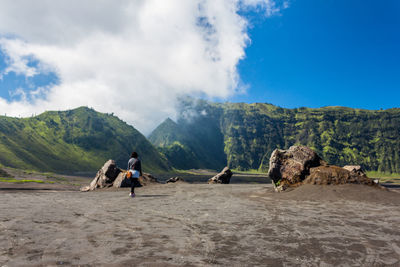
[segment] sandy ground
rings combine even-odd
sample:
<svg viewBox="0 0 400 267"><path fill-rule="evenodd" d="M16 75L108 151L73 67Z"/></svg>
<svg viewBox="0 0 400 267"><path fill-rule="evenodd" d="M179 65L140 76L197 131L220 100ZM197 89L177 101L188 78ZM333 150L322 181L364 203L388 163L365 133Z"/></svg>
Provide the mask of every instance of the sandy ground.
<svg viewBox="0 0 400 267"><path fill-rule="evenodd" d="M129 189L110 189L84 193L69 185L24 184L18 185L2 183L0 189L0 266L54 266L58 265L121 266L310 266L380 266L385 265L400 266L400 192L353 185L339 186L317 186L307 185L286 193L273 193L270 184L241 184L219 185L195 184L160 184L137 189L137 197L133 199L128 196Z"/></svg>

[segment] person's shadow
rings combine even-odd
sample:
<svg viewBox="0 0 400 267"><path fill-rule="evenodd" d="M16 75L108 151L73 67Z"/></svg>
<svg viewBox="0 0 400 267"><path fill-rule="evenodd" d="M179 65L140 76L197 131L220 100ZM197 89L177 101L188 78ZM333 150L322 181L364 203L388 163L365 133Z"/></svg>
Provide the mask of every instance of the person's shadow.
<svg viewBox="0 0 400 267"><path fill-rule="evenodd" d="M138 194L140 195L136 195L136 197L147 197L145 198L157 197L161 198L162 197L167 197L170 195L142 195Z"/></svg>

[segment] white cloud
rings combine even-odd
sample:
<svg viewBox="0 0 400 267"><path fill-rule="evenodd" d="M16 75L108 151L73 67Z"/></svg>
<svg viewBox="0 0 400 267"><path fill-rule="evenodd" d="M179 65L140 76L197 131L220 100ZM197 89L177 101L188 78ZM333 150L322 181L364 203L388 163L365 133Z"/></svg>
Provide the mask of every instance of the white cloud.
<svg viewBox="0 0 400 267"><path fill-rule="evenodd" d="M18 96L22 99L21 100L26 102L27 100L26 92L21 88L20 87L13 91L10 91L9 94L14 97L17 96Z"/></svg>
<svg viewBox="0 0 400 267"><path fill-rule="evenodd" d="M39 73L37 69L29 65L29 59L31 55L25 52L26 46L23 42L19 42L18 45L11 45L5 40L0 39L0 49L7 55L6 60L6 64L7 66L4 71L1 72L1 76L6 75L10 72L13 72L17 74L22 74L28 77L33 77Z"/></svg>
<svg viewBox="0 0 400 267"><path fill-rule="evenodd" d="M73 108L83 105L91 107L103 112L114 113L146 134L168 116L174 117L176 97L187 94L211 97L225 98L243 89L236 69L238 62L246 56L244 50L249 41L247 34L247 20L238 14L238 9L243 7L262 9L264 14L269 15L279 11L279 7L271 0L191 0L139 0L135 1L87 0L83 1L71 0L58 1L48 0L2 0L0 4L0 42L3 51L9 58L8 66L3 74L12 71L29 77L51 70L57 72L61 83L38 93L30 93L29 102L25 96L11 102L0 98L0 114L29 116L47 110L60 110ZM35 58L41 63L37 66L28 66L28 58Z"/></svg>

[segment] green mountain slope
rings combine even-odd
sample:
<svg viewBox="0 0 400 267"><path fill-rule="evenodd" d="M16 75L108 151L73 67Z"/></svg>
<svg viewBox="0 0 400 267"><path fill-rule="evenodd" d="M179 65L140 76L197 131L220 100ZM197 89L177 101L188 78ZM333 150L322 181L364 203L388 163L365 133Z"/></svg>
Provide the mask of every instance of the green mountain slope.
<svg viewBox="0 0 400 267"><path fill-rule="evenodd" d="M312 148L331 164L341 165L350 164L359 164L368 170L400 173L400 109L394 109L375 111L338 107L285 109L270 104L254 103L256 104L230 103L221 104L202 101L192 101L191 105L185 104L180 114L185 114L188 110L193 114L202 114L193 117L189 120L182 119L177 122L176 128L182 127L191 129L190 135L173 140L173 138L163 139L163 136L170 134L167 130L157 133L157 140L152 133L150 140L157 146L161 146L163 152L171 162L176 161L184 154L169 154L169 146L161 145L165 139L167 144L171 144L176 141L186 140L183 147L189 147L190 143L195 141L196 137L194 133L203 129L213 129L217 135L222 135L225 158L230 167L243 170L267 168L271 152L276 148L287 148L294 144L301 145L306 145ZM218 142L215 138L213 144L204 139L200 147L210 151ZM191 146L191 153L196 154L199 148ZM197 163L203 159L197 157L191 160Z"/></svg>
<svg viewBox="0 0 400 267"><path fill-rule="evenodd" d="M148 139L152 142L150 143L156 144L161 147L167 146L179 140L185 140L187 137L187 133L185 133L183 129L176 123L168 117L164 122L159 125L151 134Z"/></svg>
<svg viewBox="0 0 400 267"><path fill-rule="evenodd" d="M169 118L153 131L149 137L150 141L159 148L160 152L164 154L173 167L180 169L202 168L213 169L220 169L226 166L226 157L224 151L224 141L223 136L219 128L219 114L213 114L210 109L206 117L203 115L197 116L193 119L180 119L177 124Z"/></svg>
<svg viewBox="0 0 400 267"><path fill-rule="evenodd" d="M73 110L57 112L53 111L46 112L36 117L20 119L0 116L0 163L11 167L44 171L67 172L96 171L109 159L115 159L120 167L125 168L132 150L136 150L142 159L144 171L169 170L167 162L142 134L113 115L100 113L86 107L82 107Z"/></svg>

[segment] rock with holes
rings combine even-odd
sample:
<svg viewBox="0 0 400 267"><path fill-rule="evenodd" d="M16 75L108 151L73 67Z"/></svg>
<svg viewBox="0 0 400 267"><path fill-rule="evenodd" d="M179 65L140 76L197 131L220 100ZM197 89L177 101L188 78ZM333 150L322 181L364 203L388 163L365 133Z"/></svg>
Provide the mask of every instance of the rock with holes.
<svg viewBox="0 0 400 267"><path fill-rule="evenodd" d="M130 187L131 185L132 179L126 178L127 171L121 169L117 167L114 160L108 160L103 166L97 173L95 177L92 181L89 186L82 187L80 191L91 191L95 190L99 188L114 187L120 188L121 187ZM139 181L140 185L147 185L151 184L158 183L157 179L148 173L143 173L143 175L139 177Z"/></svg>
<svg viewBox="0 0 400 267"><path fill-rule="evenodd" d="M345 166L344 168L329 165L318 156L314 151L307 147L303 146L293 146L286 150L275 149L270 157L269 170L268 174L277 192L283 191L290 187L295 187L304 184L327 185L354 184L375 185L377 182L367 177L364 171L357 165Z"/></svg>
<svg viewBox="0 0 400 267"><path fill-rule="evenodd" d="M309 174L310 168L315 167L326 164L313 150L307 147L303 146L292 146L287 150L275 149L271 155L270 159L269 166L268 176L272 181L277 191L281 191L286 189L288 187L296 185L301 183L306 177Z"/></svg>

